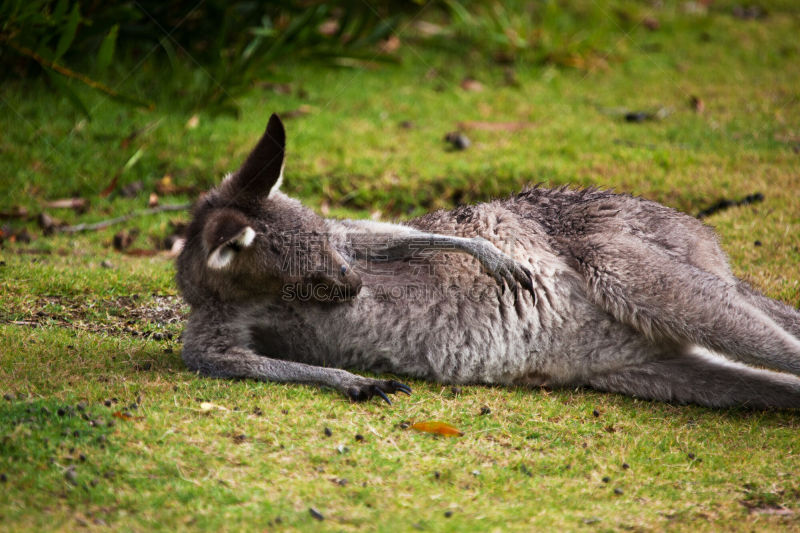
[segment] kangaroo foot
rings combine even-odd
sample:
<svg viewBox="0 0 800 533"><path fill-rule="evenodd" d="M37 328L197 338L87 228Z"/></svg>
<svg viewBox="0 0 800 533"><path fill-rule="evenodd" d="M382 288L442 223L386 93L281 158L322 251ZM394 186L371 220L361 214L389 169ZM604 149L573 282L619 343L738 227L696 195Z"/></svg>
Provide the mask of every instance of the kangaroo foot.
<svg viewBox="0 0 800 533"><path fill-rule="evenodd" d="M377 395L390 405L393 404L386 394L402 393L410 396L412 391L410 387L402 383L392 380L377 380L366 378L362 378L363 382L352 385L347 388L345 392L349 399L355 402L366 401Z"/></svg>

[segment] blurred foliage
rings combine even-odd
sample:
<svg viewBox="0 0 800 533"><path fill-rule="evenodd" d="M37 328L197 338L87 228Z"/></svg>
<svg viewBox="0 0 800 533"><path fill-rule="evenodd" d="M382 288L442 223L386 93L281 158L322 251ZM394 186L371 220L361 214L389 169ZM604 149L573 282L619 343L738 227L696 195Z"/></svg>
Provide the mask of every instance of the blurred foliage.
<svg viewBox="0 0 800 533"><path fill-rule="evenodd" d="M90 113L75 86L80 83L120 100L151 108L159 97L189 109L238 113L237 98L259 81L280 82L280 63L314 60L341 66L358 66L392 59L399 40L390 41L399 32L402 39L423 40L460 56L469 48L500 63L524 62L593 71L606 69L610 63L622 59L629 33L646 28L653 32L662 22L653 13L668 21L670 12L683 13L696 24L706 23L700 13L713 10L739 16L762 16L777 8L795 10L791 0L752 1L745 10L738 0L645 2L641 0L623 0L612 3L601 0L348 0L333 3L320 0L257 1L191 0L164 2L157 0L132 0L117 2L57 0L6 0L0 4L0 78L43 76L89 119ZM132 72L139 71L138 82L132 81Z"/></svg>
<svg viewBox="0 0 800 533"><path fill-rule="evenodd" d="M311 1L248 1L228 2L221 0L162 2L158 0L140 0L117 2L90 1L83 4L66 0L9 0L0 5L0 77L45 75L87 118L91 114L66 79L76 80L115 98L146 106L156 92L132 95L121 94L111 86L123 84L131 66L147 62L169 68L169 78L158 67L160 85L169 79L192 106L220 111L236 111L235 97L248 89L259 72L285 59L321 58L327 61L388 59L375 46L392 32L407 5L373 5L356 0L333 4ZM129 68L114 69L115 60Z"/></svg>
<svg viewBox="0 0 800 533"><path fill-rule="evenodd" d="M464 0L444 0L452 21L443 44L455 42L464 43L483 49L498 61L507 62L522 60L545 64L591 70L604 69L614 52L614 45L620 34L628 31L642 19L640 14L648 8L642 2L633 2L623 10L610 11L605 3L591 0L522 2L478 1Z"/></svg>
<svg viewBox="0 0 800 533"><path fill-rule="evenodd" d="M591 71L604 70L613 62L624 59L624 43L636 31L678 30L684 31L691 25L695 31L708 23L708 14L718 14L741 20L757 20L768 16L773 12L800 14L800 3L795 0L622 0L615 1L599 0L441 0L449 15L448 25L433 33L443 47L462 51L467 46L479 49L499 62L523 61ZM669 25L669 20L681 20L682 28L661 28L662 24Z"/></svg>

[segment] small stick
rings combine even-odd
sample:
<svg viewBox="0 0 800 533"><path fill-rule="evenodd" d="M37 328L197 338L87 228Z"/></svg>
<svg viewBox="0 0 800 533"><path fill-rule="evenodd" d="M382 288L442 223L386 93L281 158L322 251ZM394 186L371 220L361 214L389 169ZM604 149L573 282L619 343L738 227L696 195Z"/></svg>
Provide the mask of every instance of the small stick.
<svg viewBox="0 0 800 533"><path fill-rule="evenodd" d="M92 231L104 229L110 226L124 222L137 217L150 215L170 211L179 211L188 209L193 205L190 203L181 204L164 205L133 212L122 216L104 220L94 223L85 223L69 226L58 227L58 231L66 233L74 233L86 231Z"/></svg>

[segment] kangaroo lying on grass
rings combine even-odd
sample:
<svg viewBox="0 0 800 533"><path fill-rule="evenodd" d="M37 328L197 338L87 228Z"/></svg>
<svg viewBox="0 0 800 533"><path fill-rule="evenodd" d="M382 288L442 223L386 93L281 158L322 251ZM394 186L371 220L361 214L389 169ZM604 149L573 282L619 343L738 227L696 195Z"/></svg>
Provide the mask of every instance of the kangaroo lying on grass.
<svg viewBox="0 0 800 533"><path fill-rule="evenodd" d="M197 203L178 265L178 284L192 310L184 335L183 358L189 368L209 376L305 383L332 387L357 401L412 391L401 382L357 376L341 368L394 373L447 383L477 383L540 386L586 386L650 399L715 406L800 407L800 379L787 374L746 367L744 363L800 375L800 312L762 295L734 277L712 230L693 218L645 199L603 191L533 188L507 199L428 214L403 224L325 219L280 192L286 135L279 119L273 115L261 140L240 169ZM704 354L703 347L736 362Z"/></svg>

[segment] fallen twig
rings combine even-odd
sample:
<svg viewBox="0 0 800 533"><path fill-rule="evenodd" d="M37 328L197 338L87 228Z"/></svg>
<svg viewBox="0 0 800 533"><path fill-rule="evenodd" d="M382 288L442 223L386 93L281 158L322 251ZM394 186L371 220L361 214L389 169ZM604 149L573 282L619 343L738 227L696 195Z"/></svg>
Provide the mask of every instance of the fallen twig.
<svg viewBox="0 0 800 533"><path fill-rule="evenodd" d="M85 223L69 226L65 226L58 228L58 232L70 233L74 233L86 231L93 231L103 229L113 225L125 222L134 218L155 214L162 212L187 210L191 207L191 203L180 204L164 205L133 212L122 216L109 219L94 223Z"/></svg>
<svg viewBox="0 0 800 533"><path fill-rule="evenodd" d="M745 196L742 200L721 199L709 207L698 212L696 216L697 218L702 219L724 210L734 207L758 203L764 200L764 195L758 192Z"/></svg>

